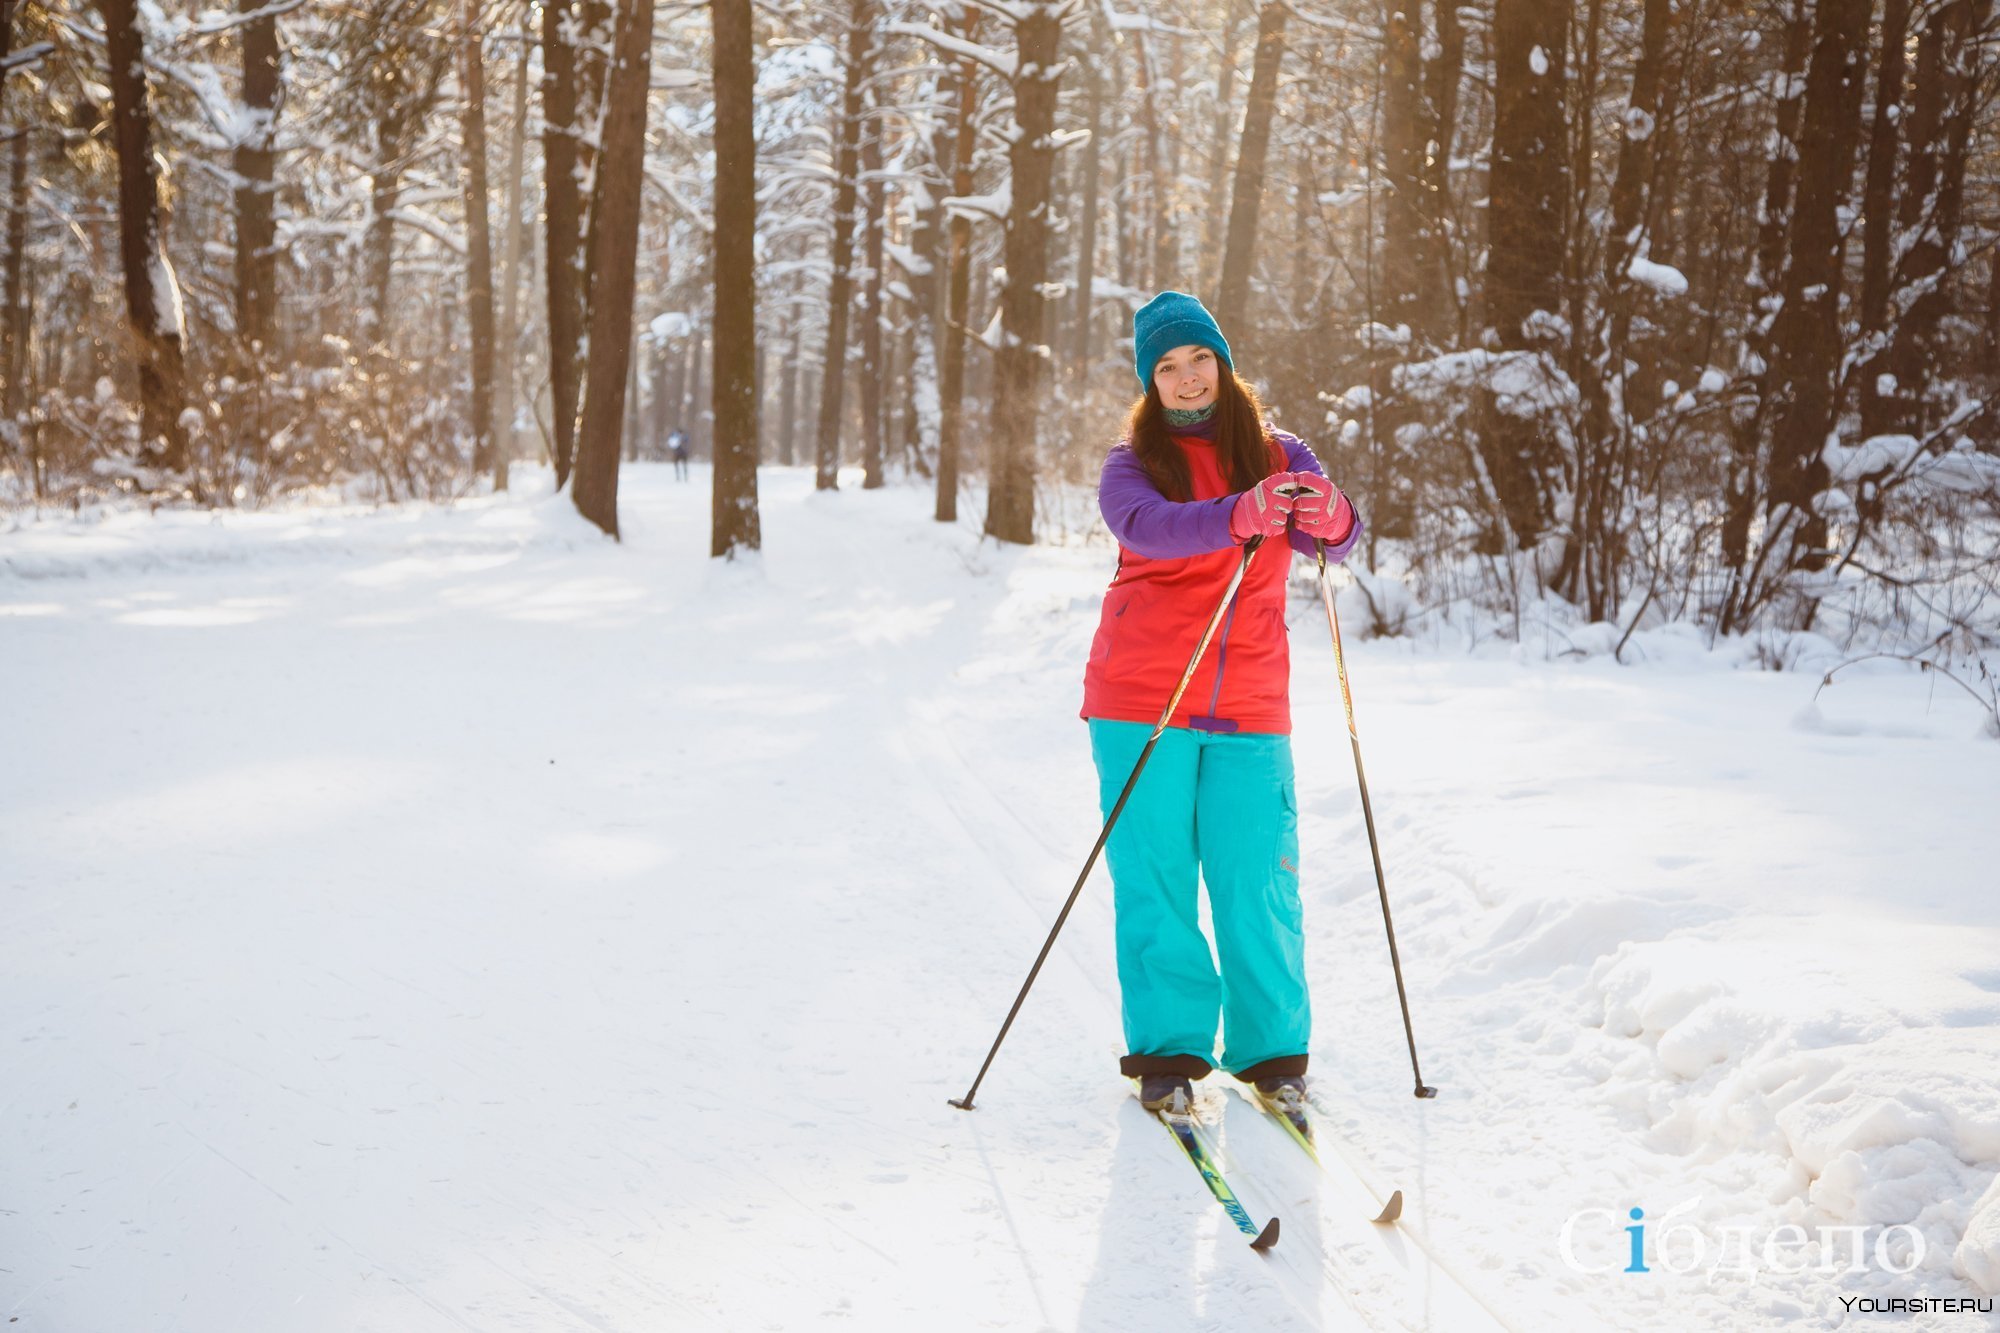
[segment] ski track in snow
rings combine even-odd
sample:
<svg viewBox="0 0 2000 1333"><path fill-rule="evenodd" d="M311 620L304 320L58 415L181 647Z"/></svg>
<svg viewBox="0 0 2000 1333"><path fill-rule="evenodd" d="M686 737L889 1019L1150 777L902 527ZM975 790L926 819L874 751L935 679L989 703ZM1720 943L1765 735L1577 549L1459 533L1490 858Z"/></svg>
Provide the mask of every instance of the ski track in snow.
<svg viewBox="0 0 2000 1333"><path fill-rule="evenodd" d="M544 492L429 509L111 516L0 531L0 614L16 760L0 776L0 1310L27 1330L1452 1328L1349 1231L1358 1205L1212 1078L1201 1095L1232 1185L1285 1232L1271 1255L1254 1255L1114 1069L1120 1047L1108 877L1097 869L969 1114L954 1110L1100 827L1078 699L1109 548L1002 549L928 517L920 491L813 493L806 469L762 474L767 550L731 567L706 561L708 487L646 465L626 471L618 547ZM1398 1246L1422 1244L1515 1328L1840 1327L1840 1296L1970 1296L2000 1288L2000 933L1990 901L1991 799L2000 756L1967 707L1894 670L1855 675L1808 707L1809 678L1733 671L1670 630L1638 635L1652 665L1545 664L1505 647L1458 658L1350 640L1348 664L1430 1103L1415 1101L1323 616L1302 581L1292 608L1296 749L1324 1146L1409 1202ZM1929 1244L1917 1273L1725 1277L1573 1273L1558 1256L1563 1219L1586 1207L1620 1214L1577 1245L1596 1264L1621 1254L1624 1209L1688 1203L1701 1227L1915 1223ZM1965 1317L1923 1315L1910 1327L1973 1328Z"/></svg>

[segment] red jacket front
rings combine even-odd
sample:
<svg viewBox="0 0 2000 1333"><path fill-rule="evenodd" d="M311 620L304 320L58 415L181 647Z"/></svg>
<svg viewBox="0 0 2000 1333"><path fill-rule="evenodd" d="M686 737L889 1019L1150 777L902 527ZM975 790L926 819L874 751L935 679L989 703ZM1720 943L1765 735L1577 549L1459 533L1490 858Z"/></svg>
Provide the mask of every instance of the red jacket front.
<svg viewBox="0 0 2000 1333"><path fill-rule="evenodd" d="M1188 459L1193 500L1179 504L1160 495L1127 444L1111 450L1100 487L1100 508L1120 547L1118 568L1107 591L1085 674L1082 717L1156 724L1243 555L1227 530L1234 493L1217 463L1214 444L1194 437L1173 437ZM1172 726L1227 732L1290 733L1289 662L1285 585L1293 547L1270 540L1259 548L1171 718ZM1324 472L1309 448L1295 437L1274 432L1273 464L1277 470ZM1339 554L1360 534L1357 521Z"/></svg>

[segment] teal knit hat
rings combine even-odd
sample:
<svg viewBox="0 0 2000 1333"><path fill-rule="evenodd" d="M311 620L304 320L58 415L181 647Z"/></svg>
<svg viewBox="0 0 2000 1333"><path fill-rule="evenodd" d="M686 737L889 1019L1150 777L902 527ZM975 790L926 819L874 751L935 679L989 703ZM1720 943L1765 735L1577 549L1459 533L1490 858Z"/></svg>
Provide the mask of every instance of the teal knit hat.
<svg viewBox="0 0 2000 1333"><path fill-rule="evenodd" d="M1214 318L1196 297L1176 291L1166 291L1157 295L1134 314L1133 327L1136 372L1142 386L1151 386L1153 367L1166 352L1183 345L1198 345L1212 348L1233 371L1230 349Z"/></svg>

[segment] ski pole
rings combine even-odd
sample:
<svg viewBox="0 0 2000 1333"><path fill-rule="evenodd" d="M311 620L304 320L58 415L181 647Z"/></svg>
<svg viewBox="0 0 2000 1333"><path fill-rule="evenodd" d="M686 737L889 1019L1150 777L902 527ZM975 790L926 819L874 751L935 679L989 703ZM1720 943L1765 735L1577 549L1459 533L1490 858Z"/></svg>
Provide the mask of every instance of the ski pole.
<svg viewBox="0 0 2000 1333"><path fill-rule="evenodd" d="M1205 651L1248 569L1251 558L1265 539L1259 534L1245 543L1242 558L1170 698L1105 822L1101 832L1050 931L969 1090L961 1099L947 1099L951 1105L967 1111L974 1109L974 1097L1080 893L1130 795L1193 676Z"/></svg>
<svg viewBox="0 0 2000 1333"><path fill-rule="evenodd" d="M1395 976L1401 1010L1415 1078L1415 1097L1434 1098L1438 1089L1424 1084L1418 1062L1406 993L1393 926L1379 846L1362 760L1337 616L1329 580L1324 539L1316 539L1319 584L1330 627L1347 727L1351 743L1362 805Z"/></svg>

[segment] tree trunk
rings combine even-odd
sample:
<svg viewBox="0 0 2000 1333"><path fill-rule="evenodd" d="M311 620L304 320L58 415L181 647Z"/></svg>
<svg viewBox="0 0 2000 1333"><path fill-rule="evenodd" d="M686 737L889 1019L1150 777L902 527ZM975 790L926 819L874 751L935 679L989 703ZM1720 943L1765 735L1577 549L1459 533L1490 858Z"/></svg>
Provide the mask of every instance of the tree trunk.
<svg viewBox="0 0 2000 1333"><path fill-rule="evenodd" d="M578 430L574 498L578 511L614 537L618 535L617 488L627 364L630 357L654 0L625 0L619 7L613 48L614 62L607 79L602 144L591 205L589 270L594 280L589 302L589 353L583 407Z"/></svg>
<svg viewBox="0 0 2000 1333"><path fill-rule="evenodd" d="M1182 225L1181 124L1177 111L1183 94L1184 61L1182 37L1175 31L1164 35L1167 51L1166 78L1155 90L1155 99L1168 113L1163 129L1163 144L1166 154L1162 177L1157 239L1161 244L1157 268L1162 284L1185 291L1195 287L1194 277L1185 264L1187 229ZM1068 197L1060 182L1069 159L1060 155L1051 163L1056 182L1052 190L1052 199Z"/></svg>
<svg viewBox="0 0 2000 1333"><path fill-rule="evenodd" d="M1227 146L1235 136L1235 92L1238 32L1248 15L1250 0L1229 0L1220 39L1221 45L1216 94L1216 114L1210 142L1210 156L1206 187L1207 194L1198 282L1200 291L1214 291L1219 280L1217 265L1222 246L1229 199L1224 189L1228 163ZM1100 123L1095 101L1103 78L1097 22L1092 23L1092 59L1087 66L1093 96L1092 129Z"/></svg>
<svg viewBox="0 0 2000 1333"><path fill-rule="evenodd" d="M1421 213L1418 312L1429 322L1428 335L1437 345L1450 345L1465 338L1464 305L1454 283L1450 233L1450 160L1456 137L1459 84L1463 73L1465 34L1456 2L1437 5L1437 55L1424 62L1423 82L1427 143L1418 167L1419 208Z"/></svg>
<svg viewBox="0 0 2000 1333"><path fill-rule="evenodd" d="M1859 397L1863 437L1883 432L1889 415L1887 399L1878 388L1878 377L1888 370L1889 306L1892 269L1891 249L1896 228L1895 185L1900 149L1899 125L1907 110L1903 102L1906 62L1906 37L1912 0L1886 0L1862 202L1863 264L1861 303L1861 334L1871 352L1859 370Z"/></svg>
<svg viewBox="0 0 2000 1333"><path fill-rule="evenodd" d="M910 391L907 403L910 423L909 434L913 463L919 476L930 478L934 475L939 430L936 340L919 330L910 341L908 383Z"/></svg>
<svg viewBox="0 0 2000 1333"><path fill-rule="evenodd" d="M1788 516L1795 521L1782 532L1766 530L1787 548L1771 575L1795 568L1819 568L1824 562L1825 522L1812 511L1811 498L1825 488L1828 473L1821 454L1835 416L1835 382L1842 352L1839 316L1844 240L1838 213L1847 199L1854 163L1864 85L1863 52L1870 14L1870 0L1821 0L1816 10L1813 51L1808 71L1798 150L1798 186L1781 307L1773 326L1772 400L1777 406L1777 424L1771 438L1766 489L1769 516L1781 525Z"/></svg>
<svg viewBox="0 0 2000 1333"><path fill-rule="evenodd" d="M1167 202L1168 188L1164 176L1160 120L1151 42L1147 31L1139 30L1132 38L1134 58L1135 90L1138 103L1147 198L1151 216L1141 235L1150 236L1152 243L1140 256L1140 270L1146 276L1143 285L1154 288L1169 284L1172 279L1165 263L1168 245ZM1135 224L1145 216L1135 212Z"/></svg>
<svg viewBox="0 0 2000 1333"><path fill-rule="evenodd" d="M1583 31L1575 41L1575 54L1581 59L1573 69L1577 107L1591 109L1570 121L1570 192L1565 204L1570 224L1580 243L1564 246L1562 286L1566 308L1561 311L1571 330L1561 364L1574 383L1582 377L1594 332L1590 325L1594 312L1587 298L1585 276L1586 255L1595 231L1592 221L1596 155L1595 128L1601 58L1604 0L1585 0Z"/></svg>
<svg viewBox="0 0 2000 1333"><path fill-rule="evenodd" d="M955 523L959 476L971 271L972 225L968 217L954 213L948 220L947 314L940 375L941 421L934 520ZM958 61L957 102L953 147L952 194L970 196L974 186L974 119L977 67L969 58ZM975 7L965 6L960 35L968 42L977 40L979 16Z"/></svg>
<svg viewBox="0 0 2000 1333"><path fill-rule="evenodd" d="M640 366L643 359L643 343L640 339L635 317L635 327L631 336L631 351L627 359L625 405L625 411L621 434L622 456L626 462L638 462L641 436L641 412L643 397L640 375Z"/></svg>
<svg viewBox="0 0 2000 1333"><path fill-rule="evenodd" d="M847 364L848 307L852 299L852 252L863 94L876 54L873 0L850 0L847 61L837 157L825 367L816 441L816 489L838 489L840 431Z"/></svg>
<svg viewBox="0 0 2000 1333"><path fill-rule="evenodd" d="M1100 204L1101 142L1104 133L1103 100L1104 77L1100 65L1103 55L1102 24L1092 11L1090 58L1083 63L1087 86L1087 124L1089 136L1085 144L1082 169L1083 193L1076 263L1077 276L1069 370L1071 381L1079 385L1086 379L1093 364L1091 332L1095 307L1093 293ZM1210 263L1205 245L1203 260L1204 268Z"/></svg>
<svg viewBox="0 0 2000 1333"><path fill-rule="evenodd" d="M1424 154L1430 137L1423 122L1421 38L1421 6L1412 0L1400 11L1390 14L1383 38L1382 175L1387 188L1383 209L1381 322L1392 327L1402 325L1416 333L1425 322L1418 314L1419 265L1423 257L1421 181Z"/></svg>
<svg viewBox="0 0 2000 1333"><path fill-rule="evenodd" d="M1117 247L1118 283L1127 289L1140 285L1139 238L1141 228L1136 198L1142 174L1139 142L1134 138L1127 148L1127 159L1123 164L1123 175L1115 192L1117 203L1115 213L1117 224L1114 230Z"/></svg>
<svg viewBox="0 0 2000 1333"><path fill-rule="evenodd" d="M800 347L795 325L781 374L780 414L778 447L780 466L790 467L795 465L795 446Z"/></svg>
<svg viewBox="0 0 2000 1333"><path fill-rule="evenodd" d="M519 296L525 225L523 218L528 81L531 6L524 6L513 94L513 122L510 134L503 243L501 320L497 340L495 375L496 451L494 463L494 484L497 491L508 490L510 463L518 448L515 426L517 417L516 370L521 339Z"/></svg>
<svg viewBox="0 0 2000 1333"><path fill-rule="evenodd" d="M159 232L159 197L152 145L142 35L135 0L98 0L105 25L109 74L113 98L113 126L119 173L119 240L128 325L138 366L141 407L141 450L153 454L153 463L171 473L185 473L191 464L188 436L182 418L186 408L184 353L185 324L177 281Z"/></svg>
<svg viewBox="0 0 2000 1333"><path fill-rule="evenodd" d="M1042 331L1053 151L1051 142L1060 74L1061 0L1024 0L1015 28L1014 130L1009 147L1011 201L1005 226L1004 261L1007 276L1002 298L1002 344L996 358L993 461L989 471L989 505L984 531L999 540L1032 543L1037 455L1037 429L1043 407L1039 400L1040 370L1047 350L1038 343Z"/></svg>
<svg viewBox="0 0 2000 1333"><path fill-rule="evenodd" d="M361 314L362 342L366 351L375 356L387 356L391 325L390 288L393 272L394 221L392 215L400 196L401 166L387 153L370 176L370 217L365 243L368 302ZM378 124L378 144L389 144L397 132L391 119Z"/></svg>
<svg viewBox="0 0 2000 1333"><path fill-rule="evenodd" d="M888 370L883 361L883 268L885 260L885 190L882 174L883 161L882 138L886 130L886 120L878 109L871 116L872 123L864 128L859 157L864 178L863 261L866 273L859 310L861 354L859 392L862 422L863 489L874 489L883 486L883 389Z"/></svg>
<svg viewBox="0 0 2000 1333"><path fill-rule="evenodd" d="M1286 9L1285 0L1262 0L1251 83L1233 185L1216 316L1222 329L1245 329L1267 151L1284 48Z"/></svg>
<svg viewBox="0 0 2000 1333"><path fill-rule="evenodd" d="M274 212L275 130L280 94L280 55L275 14L264 13L265 0L239 0L240 12L260 14L241 27L245 127L234 148L232 167L236 180L235 309L238 335L253 355L269 349L275 301L276 231Z"/></svg>
<svg viewBox="0 0 2000 1333"><path fill-rule="evenodd" d="M1560 314L1569 189L1566 72L1569 12L1563 0L1497 0L1494 18L1495 114L1489 212L1489 251L1486 286L1488 321L1502 350L1557 351L1547 324L1531 317ZM1490 400L1485 402L1478 444L1508 526L1522 548L1538 542L1550 518L1550 491L1559 460L1545 419L1502 411Z"/></svg>
<svg viewBox="0 0 2000 1333"><path fill-rule="evenodd" d="M757 487L758 421L754 238L756 231L756 152L753 96L756 77L751 0L712 0L716 154L714 256L714 447L711 556L727 558L761 548Z"/></svg>
<svg viewBox="0 0 2000 1333"><path fill-rule="evenodd" d="M663 344L662 355L665 361L667 381L665 399L661 409L663 431L669 432L676 428L686 430L687 377L687 349L683 346L675 346L670 339Z"/></svg>
<svg viewBox="0 0 2000 1333"><path fill-rule="evenodd" d="M466 294L470 357L470 423L473 439L472 473L477 477L495 466L493 415L494 312L486 150L484 67L478 0L461 0L459 42L463 111L464 203L466 222Z"/></svg>
<svg viewBox="0 0 2000 1333"><path fill-rule="evenodd" d="M1803 103L1804 74L1812 36L1812 6L1818 0L1793 0L1792 13L1785 31L1786 41L1776 106L1777 141L1772 145L1771 170L1767 178L1765 204L1760 224L1756 267L1753 271L1752 286L1773 294L1781 288L1793 196L1797 181L1797 147Z"/></svg>
<svg viewBox="0 0 2000 1333"><path fill-rule="evenodd" d="M2000 397L2000 250L1989 249L1985 309L1981 325L1979 345L1979 364L1983 369L1979 377L1989 396ZM2000 421L1993 412L1986 412L1968 425L1970 432L1987 453L2000 453Z"/></svg>
<svg viewBox="0 0 2000 1333"><path fill-rule="evenodd" d="M0 414L12 421L26 403L25 385L28 360L27 336L28 326L24 287L24 261L27 233L27 172L30 129L24 124L15 126L10 147L8 246L4 288L4 311L0 311L0 373L5 373L5 396L0 398Z"/></svg>
<svg viewBox="0 0 2000 1333"><path fill-rule="evenodd" d="M1744 361L1756 385L1755 409L1743 414L1731 434L1731 457L1725 481L1721 546L1725 563L1734 571L1742 572L1748 559L1748 534L1760 504L1769 422L1768 370L1774 355L1771 336L1778 294L1784 282L1785 248L1797 175L1797 143L1806 61L1812 35L1811 12L1806 0L1794 0L1786 28L1775 115L1776 135L1771 147L1755 259L1747 286L1758 311L1747 334ZM1720 615L1725 629L1733 612L1725 603Z"/></svg>
<svg viewBox="0 0 2000 1333"><path fill-rule="evenodd" d="M690 341L689 357L690 363L687 408L689 419L687 430L691 456L707 459L706 447L709 440L708 424L712 419L712 411L708 410L710 399L707 374L709 357L706 335L697 327Z"/></svg>
<svg viewBox="0 0 2000 1333"><path fill-rule="evenodd" d="M557 490L568 481L575 446L576 414L581 390L579 344L583 332L582 199L578 181L578 110L576 56L570 32L576 13L575 0L544 0L542 25L545 188L545 275L554 470Z"/></svg>
<svg viewBox="0 0 2000 1333"><path fill-rule="evenodd" d="M26 362L24 326L21 315L26 229L26 179L28 128L24 122L14 126L8 138L10 150L7 239L7 260L4 282L4 309L0 309L0 387L0 420L12 422L25 397L22 384ZM12 0L0 0L0 75L0 116L4 116L8 67L4 59L11 53L15 13ZM31 455L30 464L37 499L41 493L38 460Z"/></svg>
<svg viewBox="0 0 2000 1333"><path fill-rule="evenodd" d="M680 423L683 410L685 371L684 351L671 336L662 335L655 349L656 367L656 383L653 412L655 420L653 428L654 436L664 450L669 435Z"/></svg>
<svg viewBox="0 0 2000 1333"><path fill-rule="evenodd" d="M1640 293L1629 272L1632 260L1649 249L1644 222L1653 181L1660 82L1672 12L1672 0L1644 0L1640 50L1625 114L1610 199L1611 214L1600 275L1604 332L1578 377L1584 405L1570 533L1556 584L1565 597L1584 606L1591 621L1606 619L1616 608L1625 470L1631 440L1631 411L1624 391L1630 334Z"/></svg>
<svg viewBox="0 0 2000 1333"><path fill-rule="evenodd" d="M939 401L938 368L941 337L955 336L942 327L944 283L940 280L944 263L945 213L941 200L947 195L954 146L945 115L931 116L931 132L925 147L921 192L925 198L912 200L911 252L916 262L909 276L911 316L908 327L909 395L906 402L910 448L918 461L917 473L928 480L933 478L941 425ZM933 81L927 93L941 109L949 94L952 79L948 74Z"/></svg>
<svg viewBox="0 0 2000 1333"><path fill-rule="evenodd" d="M1928 48L1936 32L1935 94L1922 97L1921 103L1936 103L1915 117L1912 132L1939 146L1926 152L1925 190L1905 197L1907 249L1896 275L1906 308L1893 327L1887 370L1895 379L1894 410L1882 424L1897 433L1924 434L1935 424L1942 349L1938 336L1941 321L1951 307L1949 274L1959 250L1965 170L1972 123L1982 99L1983 54L1991 10L1990 0L1952 0L1930 17L1924 46Z"/></svg>

